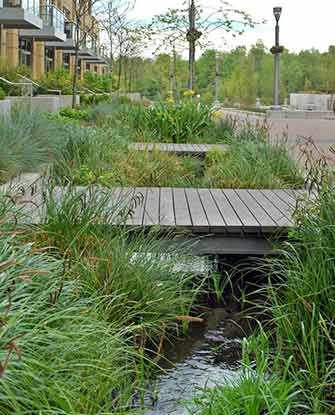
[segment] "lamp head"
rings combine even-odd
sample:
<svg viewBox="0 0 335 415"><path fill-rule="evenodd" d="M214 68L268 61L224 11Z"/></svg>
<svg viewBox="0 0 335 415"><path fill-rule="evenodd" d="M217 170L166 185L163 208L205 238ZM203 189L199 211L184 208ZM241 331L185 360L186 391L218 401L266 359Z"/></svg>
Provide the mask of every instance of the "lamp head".
<svg viewBox="0 0 335 415"><path fill-rule="evenodd" d="M282 7L274 7L273 12L274 15L277 22L278 23L280 19L282 12Z"/></svg>

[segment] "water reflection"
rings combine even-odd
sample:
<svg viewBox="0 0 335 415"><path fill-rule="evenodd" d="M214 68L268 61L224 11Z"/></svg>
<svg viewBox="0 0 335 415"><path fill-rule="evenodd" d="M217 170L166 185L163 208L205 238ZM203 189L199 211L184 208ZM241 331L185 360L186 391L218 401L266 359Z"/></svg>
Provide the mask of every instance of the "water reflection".
<svg viewBox="0 0 335 415"><path fill-rule="evenodd" d="M167 346L164 351L169 363L165 360L160 363L164 370L157 378L155 382L150 384L144 399L144 406L148 409L144 415L185 415L190 413L183 403L192 400L200 388L206 387L211 388L218 384L227 383L238 380L241 374L241 349L242 339L248 334L249 330L245 317L238 312L227 307L215 309L208 312L206 323L200 324L193 324L189 336L183 340Z"/></svg>

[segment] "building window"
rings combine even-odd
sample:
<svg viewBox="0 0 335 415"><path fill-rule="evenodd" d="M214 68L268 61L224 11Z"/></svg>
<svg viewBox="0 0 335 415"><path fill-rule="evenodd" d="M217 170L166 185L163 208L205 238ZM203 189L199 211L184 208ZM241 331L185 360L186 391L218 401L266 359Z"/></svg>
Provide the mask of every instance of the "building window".
<svg viewBox="0 0 335 415"><path fill-rule="evenodd" d="M63 67L66 69L70 69L70 54L68 53L64 53L63 51Z"/></svg>
<svg viewBox="0 0 335 415"><path fill-rule="evenodd" d="M94 72L98 72L98 66L96 65L94 65Z"/></svg>
<svg viewBox="0 0 335 415"><path fill-rule="evenodd" d="M48 72L52 71L54 68L55 49L52 47L45 47L45 71Z"/></svg>
<svg viewBox="0 0 335 415"><path fill-rule="evenodd" d="M86 63L86 71L90 71L90 64L88 63Z"/></svg>
<svg viewBox="0 0 335 415"><path fill-rule="evenodd" d="M20 65L24 65L30 67L32 66L32 56L33 44L32 40L24 39L20 39L19 42L19 61Z"/></svg>

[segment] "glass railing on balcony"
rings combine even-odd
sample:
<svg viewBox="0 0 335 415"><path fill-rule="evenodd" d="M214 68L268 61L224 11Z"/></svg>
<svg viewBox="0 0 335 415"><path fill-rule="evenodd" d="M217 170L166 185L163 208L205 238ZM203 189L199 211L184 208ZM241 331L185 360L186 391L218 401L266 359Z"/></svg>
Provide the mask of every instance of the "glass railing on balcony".
<svg viewBox="0 0 335 415"><path fill-rule="evenodd" d="M69 21L65 21L65 32L67 40L75 40L76 38L76 24L73 22ZM81 33L80 28L78 34L79 39L81 39Z"/></svg>
<svg viewBox="0 0 335 415"><path fill-rule="evenodd" d="M33 14L37 16L39 15L39 11L40 5L39 0L0 0L0 8L21 8L28 11Z"/></svg>
<svg viewBox="0 0 335 415"><path fill-rule="evenodd" d="M44 24L49 26L53 26L56 30L57 32L64 33L65 29L65 16L63 12L53 5L49 5L45 6L44 12L41 16Z"/></svg>

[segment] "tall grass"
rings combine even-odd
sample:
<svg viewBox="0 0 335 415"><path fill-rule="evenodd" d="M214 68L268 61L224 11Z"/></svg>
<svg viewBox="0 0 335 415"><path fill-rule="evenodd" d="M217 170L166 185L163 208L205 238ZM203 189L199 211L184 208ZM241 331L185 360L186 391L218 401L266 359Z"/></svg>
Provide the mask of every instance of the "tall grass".
<svg viewBox="0 0 335 415"><path fill-rule="evenodd" d="M107 319L120 322L136 331L136 337L145 343L149 340L154 341L161 336L168 335L169 330L178 330L178 316L188 316L201 285L196 286L192 283L194 275L186 270L177 269L176 265L181 258L176 249L167 250L161 243L161 238L157 232L131 234L122 226L123 222L131 212L122 212L121 206L110 206L111 195L107 190L104 196L99 190L92 189L89 195L79 195L75 188L70 187L55 201L50 191L50 198L46 202L46 217L40 231L35 233L35 238L41 246L55 246L69 264L71 276L79 280L86 289L89 296L93 293L103 299L98 307ZM116 208L120 213L119 217L115 212ZM110 225L118 223L117 227Z"/></svg>
<svg viewBox="0 0 335 415"><path fill-rule="evenodd" d="M302 175L295 161L290 158L288 151L285 145L280 143L274 144L243 140L245 141L232 141L229 150L225 152L214 150L207 154L205 162L206 166L204 174L204 184L209 187L234 188L299 188L303 186L304 182Z"/></svg>
<svg viewBox="0 0 335 415"><path fill-rule="evenodd" d="M90 111L91 119L97 126L121 127L131 141L147 141L181 143L204 142L225 142L227 137L232 130L232 122L229 120L222 120L222 122L215 123L211 109L190 99L183 101L179 104L171 104L160 102L147 107L139 103L132 103L119 99L115 99L110 103L101 104L95 107Z"/></svg>
<svg viewBox="0 0 335 415"><path fill-rule="evenodd" d="M42 115L37 113L30 113L18 110L14 111L11 118L0 118L0 144L1 148L0 157L0 182L6 181L10 178L23 172L33 172L53 159L62 145L71 135L75 134L75 130L57 123L52 122Z"/></svg>
<svg viewBox="0 0 335 415"><path fill-rule="evenodd" d="M105 320L98 311L98 306L102 300L96 292L89 297L81 295L82 289L80 281L68 278L64 273L64 261L53 257L48 249L38 249L28 242L24 243L16 234L23 234L14 228L10 235L7 231L0 234L0 261L1 265L0 290L0 414L29 414L34 413L67 414L78 413L95 414L101 411L112 412L113 406L125 404L134 376L134 352L127 340L130 335L125 326ZM8 211L3 208L1 222ZM29 231L23 235L29 239Z"/></svg>
<svg viewBox="0 0 335 415"><path fill-rule="evenodd" d="M335 307L335 284L334 280L335 264L334 256L335 240L335 198L332 188L327 188L322 191L310 207L303 208L298 212L297 219L299 225L291 236L294 243L288 244L281 258L270 261L273 275L279 278L279 283L270 287L269 294L271 305L272 320L277 350L285 360L291 359L290 371L291 377L300 381L306 392L304 397L312 413L334 413L335 345L335 329L334 325Z"/></svg>
<svg viewBox="0 0 335 415"><path fill-rule="evenodd" d="M162 152L156 150L152 152L146 151L138 151L128 148L128 143L122 137L114 135L111 141L111 130L94 130L78 141L70 140L54 164L54 174L60 178L62 183L74 183L78 185L88 185L95 184L109 187L115 186L185 186L200 183L202 174L202 164L197 158L187 157L180 157L176 155Z"/></svg>
<svg viewBox="0 0 335 415"><path fill-rule="evenodd" d="M194 286L192 273L176 267L179 257L176 251L163 248L156 233L147 235L141 234L131 236L122 227L110 228L104 222L116 217L115 208L109 205L110 195L100 196L92 190L90 199L85 201L74 189L67 188L61 196L55 197L54 188L47 192L45 218L40 226L16 228L12 220L12 228L4 227L12 213L8 204L0 204L0 269L0 414L28 414L33 413L68 414L126 413L131 405L131 395L143 380L144 372L153 363L150 357L158 353L165 339L184 328L180 322L189 316L201 285Z"/></svg>
<svg viewBox="0 0 335 415"><path fill-rule="evenodd" d="M117 186L192 187L233 188L300 188L304 182L300 171L296 163L290 159L288 152L284 144L269 144L265 142L244 141L242 142L234 141L226 151L215 149L206 154L205 161L193 157L181 156L157 150L151 151L138 151L128 148L128 144L116 138L115 142L110 142L109 133L99 131L79 142L69 142L54 165L54 171L63 183L69 182L79 185L86 185L97 184L109 187Z"/></svg>
<svg viewBox="0 0 335 415"><path fill-rule="evenodd" d="M335 268L334 254L335 244L335 198L332 186L328 185L320 191L314 202L302 203L296 214L296 228L291 231L289 240L283 247L280 256L266 259L261 264L262 270L269 274L268 288L260 290L262 295L266 294L266 302L261 310L262 314L267 316L267 321L259 324L260 330L244 344L244 363L246 368L240 382L233 385L219 386L212 391L206 391L196 402L200 415L233 414L255 415L260 413L275 414L335 414L334 380L335 376L335 328L334 324L335 308L335 284L334 280Z"/></svg>

